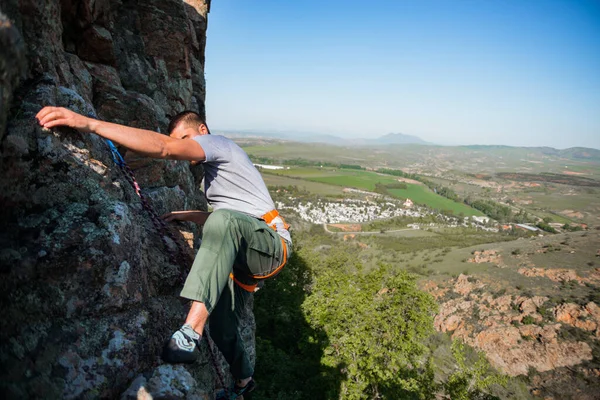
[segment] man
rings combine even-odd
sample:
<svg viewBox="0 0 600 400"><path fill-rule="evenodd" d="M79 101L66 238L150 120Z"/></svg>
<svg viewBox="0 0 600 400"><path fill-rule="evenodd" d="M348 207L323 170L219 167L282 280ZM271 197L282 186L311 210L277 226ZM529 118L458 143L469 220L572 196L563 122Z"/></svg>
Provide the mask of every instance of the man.
<svg viewBox="0 0 600 400"><path fill-rule="evenodd" d="M232 141L222 136L211 134L205 122L197 113L186 111L174 116L169 125L169 136L146 130L134 128L88 118L64 108L46 106L35 117L44 128L67 126L82 132L90 132L120 144L137 153L152 157L205 163L205 195L214 212L182 211L166 214L165 221L184 220L203 224L203 240L181 293L182 297L192 300L190 310L183 326L173 334L163 349L162 359L170 363L192 363L198 358L198 346L206 321L210 320L211 336L227 360L236 383L236 394L249 393L254 387L253 375L254 368L243 345L238 327L243 306L256 287L258 281L278 273L291 254L291 239L284 220L279 216L262 178L243 150Z"/></svg>

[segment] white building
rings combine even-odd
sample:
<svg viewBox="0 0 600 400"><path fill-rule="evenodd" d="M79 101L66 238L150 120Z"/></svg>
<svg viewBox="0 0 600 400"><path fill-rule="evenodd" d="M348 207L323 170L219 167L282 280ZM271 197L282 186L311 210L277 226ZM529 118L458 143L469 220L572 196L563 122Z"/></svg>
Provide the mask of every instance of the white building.
<svg viewBox="0 0 600 400"><path fill-rule="evenodd" d="M290 167L279 166L275 165L268 165L258 164L254 164L255 167L270 170L274 170L289 169Z"/></svg>

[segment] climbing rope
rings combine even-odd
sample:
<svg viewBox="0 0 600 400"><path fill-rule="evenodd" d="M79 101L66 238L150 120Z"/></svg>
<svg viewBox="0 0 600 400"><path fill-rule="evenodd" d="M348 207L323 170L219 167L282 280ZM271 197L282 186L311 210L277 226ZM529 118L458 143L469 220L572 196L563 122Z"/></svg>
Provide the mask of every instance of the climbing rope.
<svg viewBox="0 0 600 400"><path fill-rule="evenodd" d="M230 399L229 392L225 384L224 377L218 364L212 346L211 341L209 338L208 331L205 327L204 331L203 336L207 338L207 345L209 352L210 359L214 369L216 371L219 382L224 392L225 399Z"/></svg>
<svg viewBox="0 0 600 400"><path fill-rule="evenodd" d="M185 256L190 254L185 249L181 242L172 232L156 212L143 193L131 169L125 162L122 156L112 141L107 139L106 141L112 155L113 160L121 170L126 180L129 182L140 199L143 208L149 215L154 227L159 234L166 250L171 264L178 265L177 258L177 254ZM187 275L186 270L182 269L179 277L181 282L184 282ZM176 253L166 239L168 237L176 246L179 252Z"/></svg>

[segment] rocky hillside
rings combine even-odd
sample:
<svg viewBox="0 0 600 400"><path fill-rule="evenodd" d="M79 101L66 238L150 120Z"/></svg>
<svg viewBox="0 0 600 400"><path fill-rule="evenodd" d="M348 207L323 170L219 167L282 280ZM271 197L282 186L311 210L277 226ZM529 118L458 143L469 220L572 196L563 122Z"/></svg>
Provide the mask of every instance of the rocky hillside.
<svg viewBox="0 0 600 400"><path fill-rule="evenodd" d="M600 268L596 265L599 254L600 232L594 230L518 240L501 244L488 245L488 249L472 251L470 258L464 260L464 264L477 273L461 274L450 280L429 280L424 288L435 296L441 308L435 319L436 329L464 342L485 353L490 363L501 372L511 376L520 376L526 380L533 395L545 399L597 399L600 392L600 298L597 293L600 282Z"/></svg>
<svg viewBox="0 0 600 400"><path fill-rule="evenodd" d="M216 378L208 357L192 368L162 366L158 357L163 340L180 325L187 309L178 296L182 276L190 266L190 249L198 232L188 225L172 232L176 242L185 243L183 252L172 240L157 232L131 185L113 161L106 143L98 137L67 130L42 131L33 118L44 105L64 106L88 115L137 127L164 132L170 116L186 108L205 113L204 49L210 0L3 0L0 6L0 207L2 229L0 235L0 299L3 315L0 332L0 392L3 398L133 398L141 384L156 398L212 398ZM183 162L141 159L126 154L146 198L159 214L173 210L206 208L198 184L203 172Z"/></svg>

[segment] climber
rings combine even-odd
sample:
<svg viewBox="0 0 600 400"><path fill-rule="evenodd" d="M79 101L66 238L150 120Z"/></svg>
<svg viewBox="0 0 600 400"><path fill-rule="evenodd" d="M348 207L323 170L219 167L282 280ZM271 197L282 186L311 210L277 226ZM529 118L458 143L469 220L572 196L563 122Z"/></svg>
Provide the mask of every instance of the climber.
<svg viewBox="0 0 600 400"><path fill-rule="evenodd" d="M232 141L220 135L211 135L207 123L196 113L186 110L172 118L168 128L169 136L155 132L92 119L63 108L46 106L35 116L39 124L47 129L66 125L83 133L90 132L115 142L133 151L151 157L204 163L206 197L213 209L212 213L197 211L176 211L162 217L167 221L179 220L196 222L203 225L203 240L180 295L192 301L185 323L166 343L162 353L163 360L170 363L193 363L199 356L198 347L206 322L210 321L210 334L228 362L235 381L234 393L238 394L247 393L254 389L254 367L243 344L239 328L241 313L246 309L245 305L260 280L278 273L291 255L291 240L287 224L277 212L262 177L243 150Z"/></svg>

